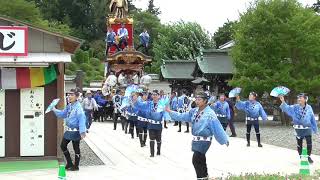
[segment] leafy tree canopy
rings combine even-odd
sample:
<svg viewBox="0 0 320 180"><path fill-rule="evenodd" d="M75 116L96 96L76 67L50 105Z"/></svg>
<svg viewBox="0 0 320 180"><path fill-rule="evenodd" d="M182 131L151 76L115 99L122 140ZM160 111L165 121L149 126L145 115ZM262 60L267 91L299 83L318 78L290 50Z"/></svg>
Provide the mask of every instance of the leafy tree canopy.
<svg viewBox="0 0 320 180"><path fill-rule="evenodd" d="M259 0L248 9L246 13L242 14L240 20L235 27L234 39L235 43L231 53L233 58L235 69L235 73L230 85L243 87L246 93L253 90L260 93L269 92L276 86L283 85L293 90L293 94L300 92L304 92L315 95L319 95L320 83L320 53L319 49L320 45L320 16L316 15L314 11L310 9L302 7L302 5L295 0Z"/></svg>

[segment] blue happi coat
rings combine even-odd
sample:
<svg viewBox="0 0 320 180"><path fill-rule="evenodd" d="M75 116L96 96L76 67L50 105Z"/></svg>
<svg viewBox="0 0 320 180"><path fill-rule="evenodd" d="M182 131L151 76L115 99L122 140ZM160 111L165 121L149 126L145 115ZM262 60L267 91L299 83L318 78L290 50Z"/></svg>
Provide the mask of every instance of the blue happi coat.
<svg viewBox="0 0 320 180"><path fill-rule="evenodd" d="M148 44L150 39L150 37L148 33L146 32L142 32L139 36L140 40L140 43L146 45L144 44Z"/></svg>
<svg viewBox="0 0 320 180"><path fill-rule="evenodd" d="M120 113L122 112L121 108L123 97L119 94L117 94L113 96L112 99L114 107L114 113Z"/></svg>
<svg viewBox="0 0 320 180"><path fill-rule="evenodd" d="M134 104L130 103L130 105L126 107L126 111L129 116L137 116L139 110Z"/></svg>
<svg viewBox="0 0 320 180"><path fill-rule="evenodd" d="M68 130L68 128L72 129L76 129L78 131L69 131L67 130L64 134L64 138L70 140L80 140L81 138L80 134L85 133L86 131L86 124L85 126L86 121L86 117L80 102L78 101L76 101L76 102L68 104L65 109L61 110L55 109L53 109L53 111L58 118L64 119L64 120Z"/></svg>
<svg viewBox="0 0 320 180"><path fill-rule="evenodd" d="M225 117L229 120L231 118L229 105L226 101L222 102L220 101L218 101L213 105L211 107L215 112L218 116L218 114L225 116L227 116Z"/></svg>
<svg viewBox="0 0 320 180"><path fill-rule="evenodd" d="M177 121L181 121L190 122L192 126L192 135L198 137L206 137L206 138L214 136L214 137L221 145L223 144L227 144L228 142L228 137L221 125L216 115L212 109L208 106L200 112L198 114L199 108L194 108L192 109L188 112L183 113L179 113L174 111L172 111L168 114L172 117L171 118ZM192 151L196 151L205 154L208 150L211 144L211 141L192 141Z"/></svg>
<svg viewBox="0 0 320 180"><path fill-rule="evenodd" d="M284 102L280 106L283 112L287 113L292 119L294 125L301 125L303 126L311 129L313 133L317 133L318 131L318 129L314 114L311 106L307 104L304 108L298 104L290 105Z"/></svg>
<svg viewBox="0 0 320 180"><path fill-rule="evenodd" d="M179 96L177 100L177 110L180 112L185 112L187 111L188 103L186 102L185 101L187 97L184 93L183 95Z"/></svg>
<svg viewBox="0 0 320 180"><path fill-rule="evenodd" d="M141 117L145 118L149 120L148 127L148 129L152 129L161 130L162 128L162 120L166 119L168 117L167 112L157 112L157 104L152 101L148 100L149 101L142 101L141 98L138 98L137 103L136 101L135 106L139 109Z"/></svg>
<svg viewBox="0 0 320 180"><path fill-rule="evenodd" d="M114 32L107 32L105 39L106 42L109 43L115 43L115 41L116 33Z"/></svg>
<svg viewBox="0 0 320 180"><path fill-rule="evenodd" d="M128 116L128 120L131 121L136 121L138 114L139 110L131 101L130 99L130 102L128 106L126 107L125 108L126 113Z"/></svg>
<svg viewBox="0 0 320 180"><path fill-rule="evenodd" d="M177 111L178 107L178 98L177 97L173 97L170 102L170 108L175 111Z"/></svg>
<svg viewBox="0 0 320 180"><path fill-rule="evenodd" d="M148 126L148 122L140 120L139 118L146 118L147 116L147 112L142 110L138 108L137 104L134 104L134 105L137 110L137 115L138 119L137 123L137 127L142 128L147 128ZM139 101L145 102L141 99Z"/></svg>
<svg viewBox="0 0 320 180"><path fill-rule="evenodd" d="M260 116L263 120L267 120L267 115L264 110L262 106L259 102L255 101L237 101L235 105L238 110L242 110L245 111L247 117L252 118L258 119Z"/></svg>
<svg viewBox="0 0 320 180"><path fill-rule="evenodd" d="M95 94L97 95L93 95L95 96L93 97L98 105L103 107L104 106L108 103L107 102L103 97L101 94Z"/></svg>

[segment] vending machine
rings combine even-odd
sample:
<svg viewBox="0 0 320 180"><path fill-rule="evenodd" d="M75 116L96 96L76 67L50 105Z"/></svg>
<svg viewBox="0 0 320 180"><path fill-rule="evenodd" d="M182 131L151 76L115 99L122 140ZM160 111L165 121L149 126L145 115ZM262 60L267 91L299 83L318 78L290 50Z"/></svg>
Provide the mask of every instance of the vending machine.
<svg viewBox="0 0 320 180"><path fill-rule="evenodd" d="M20 156L44 156L44 87L36 87L38 88L24 89L20 90L21 103L20 124Z"/></svg>
<svg viewBox="0 0 320 180"><path fill-rule="evenodd" d="M0 157L4 157L5 155L5 90L1 89L0 92Z"/></svg>

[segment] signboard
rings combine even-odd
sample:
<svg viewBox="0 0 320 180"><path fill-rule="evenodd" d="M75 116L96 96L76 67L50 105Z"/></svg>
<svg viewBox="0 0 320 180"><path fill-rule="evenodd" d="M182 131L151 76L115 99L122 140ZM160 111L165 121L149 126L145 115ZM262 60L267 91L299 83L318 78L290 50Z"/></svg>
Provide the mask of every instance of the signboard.
<svg viewBox="0 0 320 180"><path fill-rule="evenodd" d="M90 87L102 87L102 82L90 82Z"/></svg>
<svg viewBox="0 0 320 180"><path fill-rule="evenodd" d="M44 141L45 137L44 130L44 87L36 87L38 88L24 89L20 89L20 149L20 156L44 156Z"/></svg>
<svg viewBox="0 0 320 180"><path fill-rule="evenodd" d="M28 54L28 28L26 27L16 27L4 26L0 26L0 56L27 56Z"/></svg>

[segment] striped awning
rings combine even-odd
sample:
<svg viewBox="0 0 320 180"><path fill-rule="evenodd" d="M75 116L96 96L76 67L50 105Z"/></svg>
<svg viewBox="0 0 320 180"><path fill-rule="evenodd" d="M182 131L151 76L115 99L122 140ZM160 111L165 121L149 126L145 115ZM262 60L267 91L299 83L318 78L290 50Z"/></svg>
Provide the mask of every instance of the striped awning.
<svg viewBox="0 0 320 180"><path fill-rule="evenodd" d="M52 82L57 79L57 74L56 65L51 65L48 67L31 67L9 68L0 68L0 88L3 89L17 89L30 88L43 86Z"/></svg>

